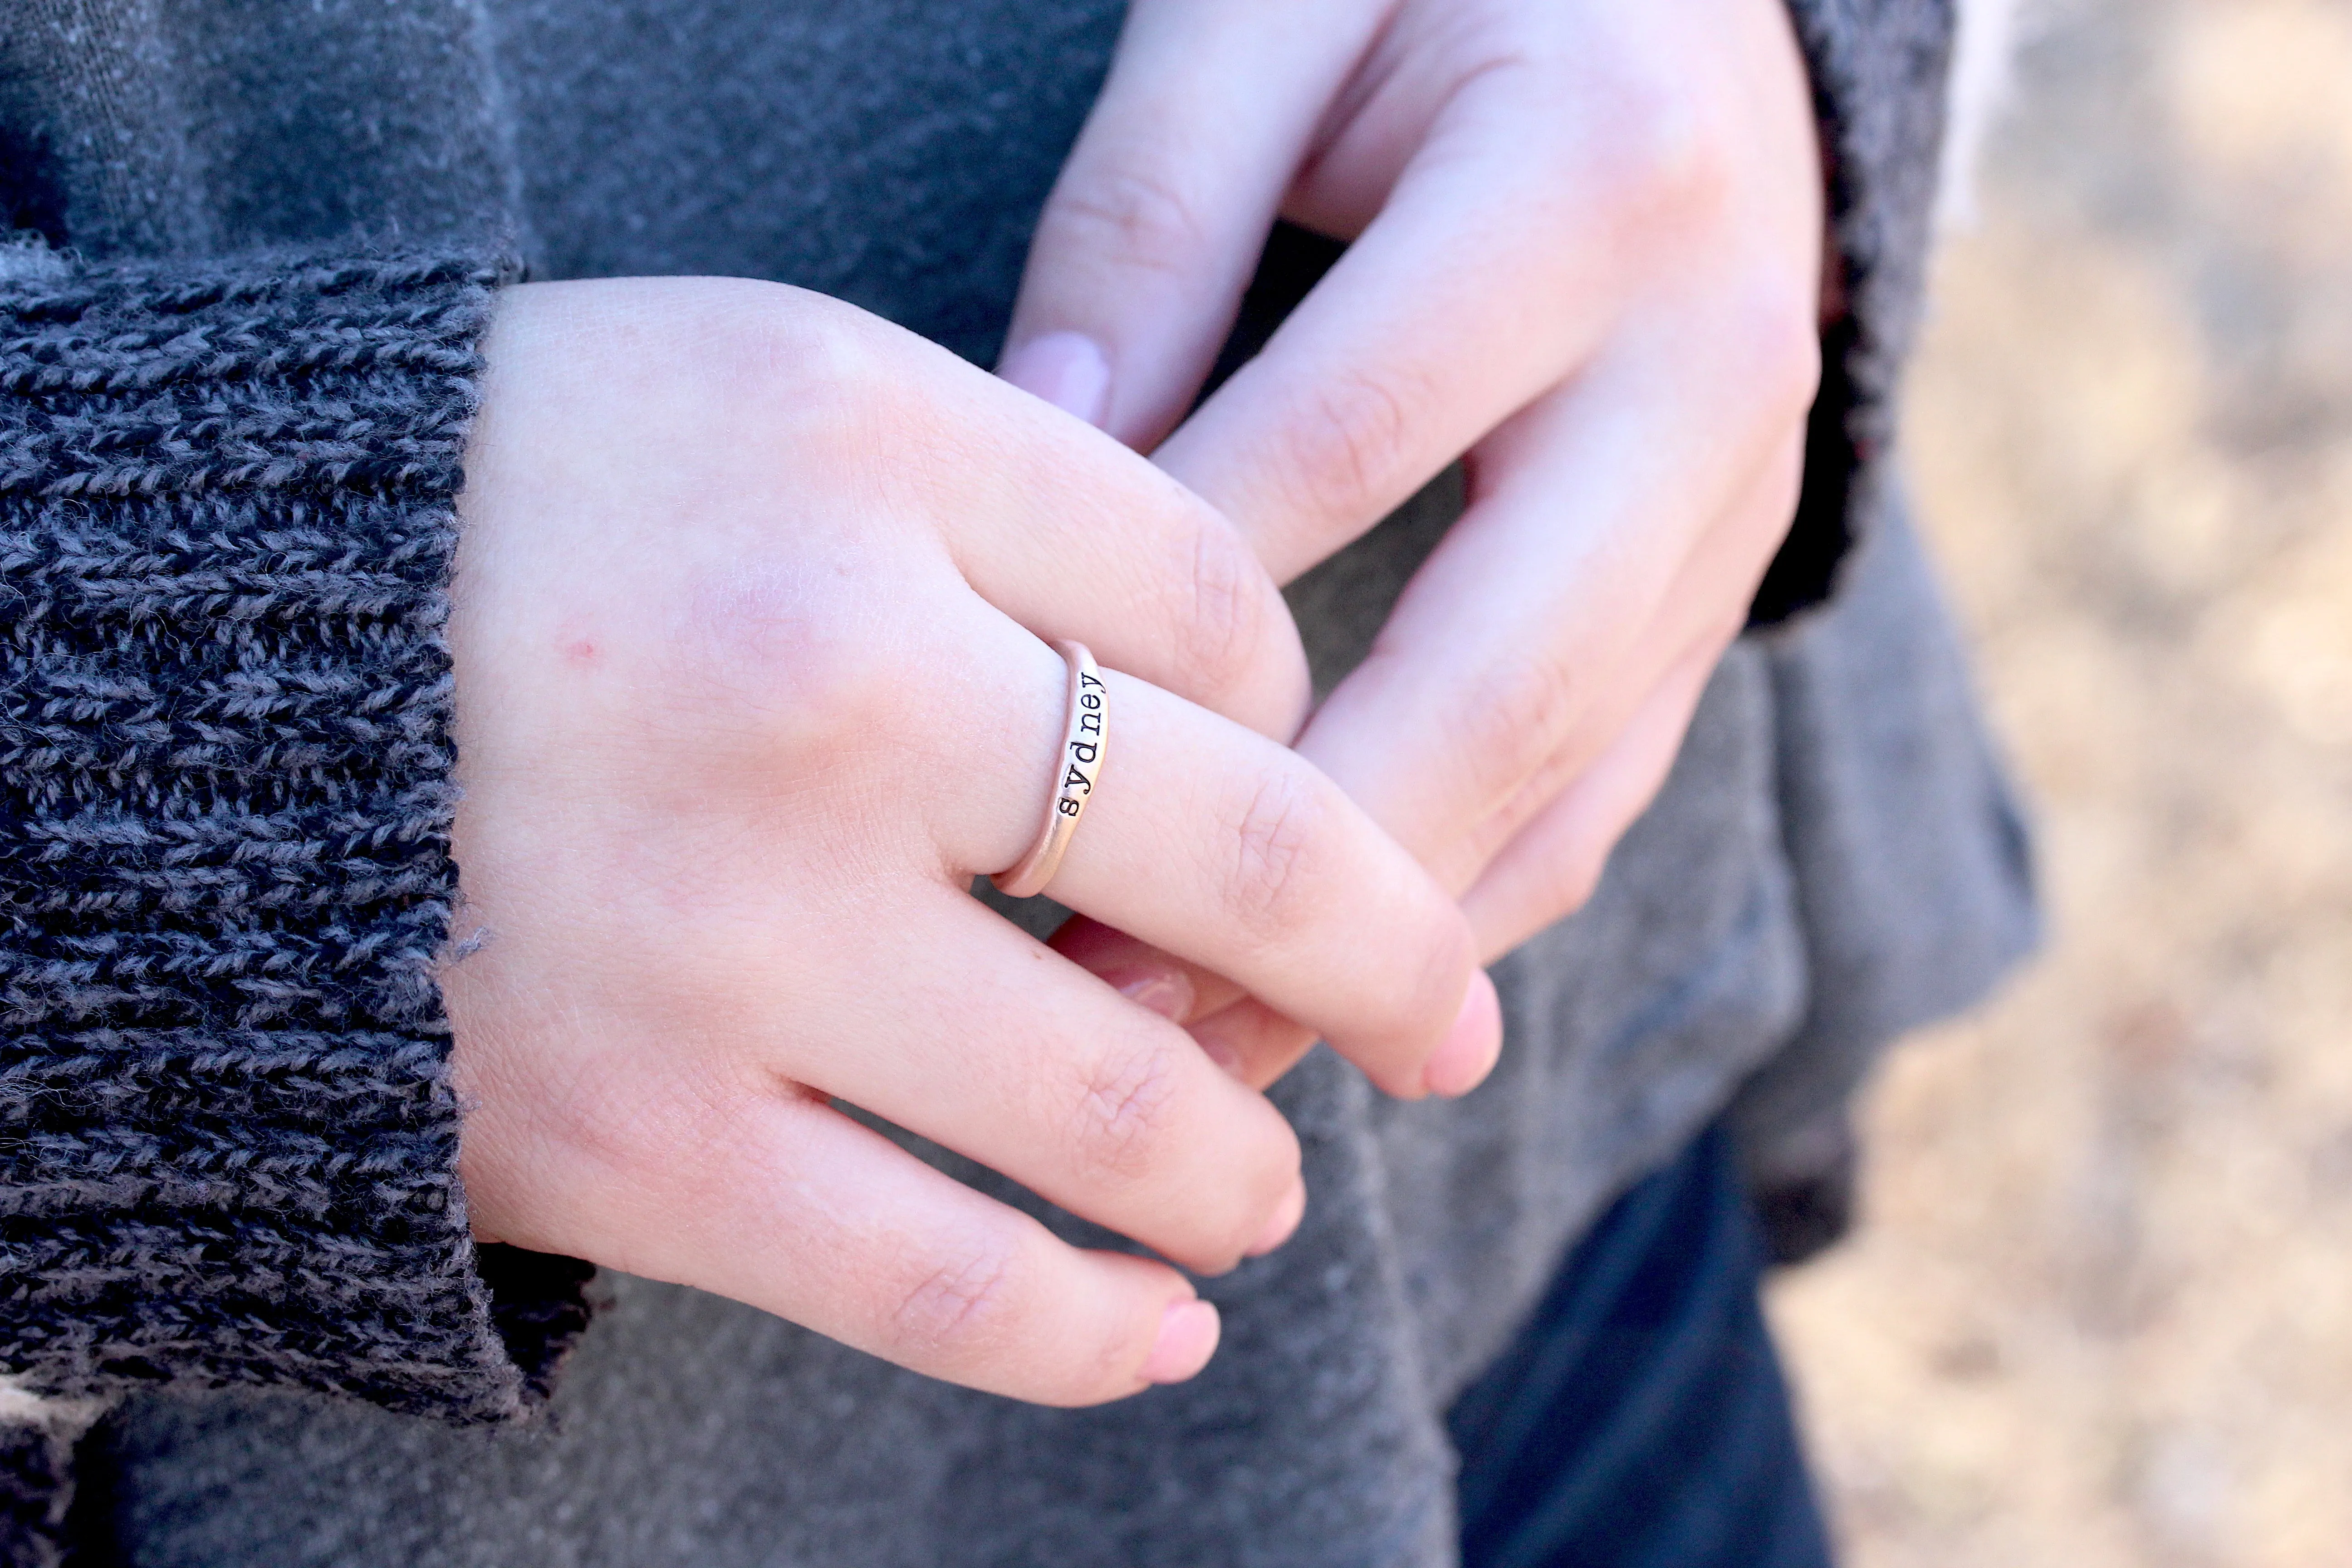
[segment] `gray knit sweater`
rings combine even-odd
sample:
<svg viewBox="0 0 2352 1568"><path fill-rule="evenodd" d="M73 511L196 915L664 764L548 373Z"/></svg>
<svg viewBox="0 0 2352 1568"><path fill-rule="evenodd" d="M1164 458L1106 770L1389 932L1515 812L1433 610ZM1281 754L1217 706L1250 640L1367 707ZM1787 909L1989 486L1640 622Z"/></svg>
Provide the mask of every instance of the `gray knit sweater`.
<svg viewBox="0 0 2352 1568"><path fill-rule="evenodd" d="M847 297L985 363L1006 319L1030 223L1099 80L1118 22L1115 0L16 0L0 17L0 201L21 240L0 253L0 1419L19 1418L0 1497L0 1562L53 1563L73 1534L90 1560L144 1563L1447 1564L1454 1550L1444 1405L1492 1357L1596 1208L1728 1108L1759 1165L1793 1157L1886 1039L1979 994L2032 933L2021 841L1885 465L1896 377L1917 306L1950 22L1941 0L1794 0L1835 154L1833 202L1854 311L1836 331L1799 525L1759 601L1759 631L1726 659L1664 795L1622 846L1591 906L1499 965L1511 1045L1493 1082L1458 1105L1392 1106L1322 1053L1278 1089L1307 1150L1311 1215L1293 1245L1207 1287L1226 1312L1225 1347L1202 1379L1097 1412L1047 1412L916 1379L735 1304L468 1240L436 971L456 898L445 598L479 332L503 278L703 271L776 278ZM1459 500L1443 483L1292 594L1321 679L1344 670ZM110 1406L79 1454L86 1487L68 1527L70 1438ZM1272 265L1252 308L1276 314L1301 280ZM993 1176L940 1156L955 1172L1036 1208Z"/></svg>

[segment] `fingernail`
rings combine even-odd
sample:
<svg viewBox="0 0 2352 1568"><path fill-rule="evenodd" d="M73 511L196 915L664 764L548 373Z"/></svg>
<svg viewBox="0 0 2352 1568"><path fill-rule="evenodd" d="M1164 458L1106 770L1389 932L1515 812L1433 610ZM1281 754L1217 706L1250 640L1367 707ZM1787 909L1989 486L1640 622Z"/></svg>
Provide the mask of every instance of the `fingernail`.
<svg viewBox="0 0 2352 1568"><path fill-rule="evenodd" d="M1499 1000L1491 978L1483 969L1475 971L1471 984L1448 1035L1424 1067L1423 1086L1427 1092L1451 1098L1466 1094L1485 1079L1498 1058L1502 1035Z"/></svg>
<svg viewBox="0 0 2352 1568"><path fill-rule="evenodd" d="M1048 333L1022 344L1004 356L997 371L1001 378L1098 427L1107 411L1110 375L1107 355L1097 343L1078 332L1063 331Z"/></svg>
<svg viewBox="0 0 2352 1568"><path fill-rule="evenodd" d="M1290 1239L1300 1225L1306 1209L1307 1196L1303 1180L1298 1180L1282 1202L1259 1238L1246 1252L1248 1258L1258 1258L1276 1250Z"/></svg>
<svg viewBox="0 0 2352 1568"><path fill-rule="evenodd" d="M1186 1381L1199 1373L1213 1356L1221 1335L1221 1323L1216 1309L1209 1302L1197 1300L1185 1300L1170 1303L1164 1311L1157 1339L1140 1371L1147 1383L1164 1384Z"/></svg>
<svg viewBox="0 0 2352 1568"><path fill-rule="evenodd" d="M1196 994L1191 977L1181 971L1155 969L1111 982L1121 995L1170 1020L1181 1024L1190 1016Z"/></svg>

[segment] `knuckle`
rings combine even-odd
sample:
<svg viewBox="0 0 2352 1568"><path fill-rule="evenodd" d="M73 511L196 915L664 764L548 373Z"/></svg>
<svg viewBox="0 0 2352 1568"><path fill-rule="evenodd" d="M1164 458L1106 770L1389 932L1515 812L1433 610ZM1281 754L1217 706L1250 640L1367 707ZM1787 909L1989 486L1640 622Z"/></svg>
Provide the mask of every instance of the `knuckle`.
<svg viewBox="0 0 2352 1568"><path fill-rule="evenodd" d="M531 1074L528 1095L518 1096L509 1083L493 1089L508 1114L484 1119L490 1124L520 1121L508 1132L509 1141L531 1151L541 1162L614 1173L693 1199L720 1164L713 1156L759 1100L775 1091L751 1075L731 1072L692 1054L685 1054L658 1085L650 1085L642 1075L584 1058Z"/></svg>
<svg viewBox="0 0 2352 1568"><path fill-rule="evenodd" d="M1468 682L1464 700L1452 706L1446 742L1475 795L1490 804L1510 796L1523 779L1551 756L1576 717L1580 694L1575 682L1549 659L1522 657L1498 660Z"/></svg>
<svg viewBox="0 0 2352 1568"><path fill-rule="evenodd" d="M1111 1045L1083 1065L1069 1115L1070 1142L1079 1166L1094 1175L1125 1184L1145 1180L1159 1168L1169 1146L1166 1135L1174 1118L1179 1087L1176 1065L1164 1045L1145 1039Z"/></svg>
<svg viewBox="0 0 2352 1568"><path fill-rule="evenodd" d="M1004 1336L1010 1321L1018 1315L1022 1274L1017 1251L993 1237L971 1237L959 1250L909 1268L900 1275L880 1329L893 1359L932 1361L944 1355L963 1359L984 1353Z"/></svg>
<svg viewBox="0 0 2352 1568"><path fill-rule="evenodd" d="M1043 225L1056 240L1106 255L1115 263L1158 271L1181 273L1211 244L1211 232L1197 198L1172 181L1166 170L1150 164L1115 162L1088 169L1055 194Z"/></svg>
<svg viewBox="0 0 2352 1568"><path fill-rule="evenodd" d="M688 728L702 749L722 755L749 755L765 765L835 754L891 705L901 674L898 661L877 648L876 627L839 589L841 578L820 546L796 557L755 557L694 571L685 582L668 643L670 658L662 703L675 722Z"/></svg>
<svg viewBox="0 0 2352 1568"><path fill-rule="evenodd" d="M711 297L680 326L681 338L692 352L695 371L720 391L728 406L740 407L754 418L780 402L797 403L811 382L835 387L858 384L871 378L857 374L863 335L822 307L813 308L780 289L745 287Z"/></svg>
<svg viewBox="0 0 2352 1568"><path fill-rule="evenodd" d="M1608 122L1611 130L1599 172L1601 202L1622 222L1651 215L1662 217L1685 217L1718 208L1728 198L1735 181L1735 153L1722 123L1680 85L1660 80L1619 80L1609 84Z"/></svg>
<svg viewBox="0 0 2352 1568"><path fill-rule="evenodd" d="M1430 388L1410 373L1390 366L1378 374L1351 370L1330 375L1305 393L1297 414L1280 427L1277 472L1287 475L1296 506L1309 518L1352 521L1385 506L1399 483L1408 441L1430 404Z"/></svg>
<svg viewBox="0 0 2352 1568"><path fill-rule="evenodd" d="M940 421L929 396L930 379L908 371L906 346L884 322L835 301L768 284L720 295L687 328L693 354L690 372L713 393L712 402L741 440L767 448L788 443L793 450L868 467L878 451L924 451Z"/></svg>
<svg viewBox="0 0 2352 1568"><path fill-rule="evenodd" d="M1270 631L1270 592L1254 558L1236 536L1220 528L1202 526L1195 535L1189 571L1175 579L1182 598L1171 609L1182 634L1177 646L1179 693L1205 703L1244 684L1262 659Z"/></svg>
<svg viewBox="0 0 2352 1568"><path fill-rule="evenodd" d="M1235 818L1233 862L1226 892L1229 910L1243 931L1264 942L1297 929L1314 917L1319 866L1318 844L1324 837L1335 809L1315 785L1290 768L1281 768L1260 779Z"/></svg>

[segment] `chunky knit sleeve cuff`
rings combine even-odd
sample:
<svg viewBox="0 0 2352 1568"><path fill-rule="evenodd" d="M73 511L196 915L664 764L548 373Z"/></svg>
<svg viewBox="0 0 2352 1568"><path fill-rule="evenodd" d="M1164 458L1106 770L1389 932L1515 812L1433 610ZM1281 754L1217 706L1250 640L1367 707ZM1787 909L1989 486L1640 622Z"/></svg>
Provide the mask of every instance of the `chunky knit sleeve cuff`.
<svg viewBox="0 0 2352 1568"><path fill-rule="evenodd" d="M1772 626L1829 597L1875 499L1893 438L1899 377L1916 331L1931 236L1954 33L1954 0L1789 0L1810 65L1829 167L1830 212L1845 309L1823 331L1823 384L1812 413L1802 494L1796 522L1753 602L1751 626Z"/></svg>
<svg viewBox="0 0 2352 1568"><path fill-rule="evenodd" d="M456 1170L458 1123L435 970L454 899L451 671L443 635L463 450L495 270L476 259L435 257L83 268L19 249L0 265L0 1373L24 1392L79 1399L152 1384L273 1384L463 1421L499 1420L526 1408L583 1321L582 1265L473 1245Z"/></svg>

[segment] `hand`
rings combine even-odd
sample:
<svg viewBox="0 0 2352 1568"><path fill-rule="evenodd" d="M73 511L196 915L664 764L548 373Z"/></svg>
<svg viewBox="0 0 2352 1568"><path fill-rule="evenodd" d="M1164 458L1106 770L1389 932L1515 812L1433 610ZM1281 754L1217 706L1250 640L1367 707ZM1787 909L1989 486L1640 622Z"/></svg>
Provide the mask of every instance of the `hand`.
<svg viewBox="0 0 2352 1568"><path fill-rule="evenodd" d="M1696 704L1792 517L1817 368L1824 192L1806 73L1781 0L1135 0L1107 87L1043 214L1002 373L1146 450L1240 526L1283 581L1336 552L1466 451L1469 510L1403 594L1367 662L1334 692L1297 743L1456 894L1491 957L1580 906L1617 838L1660 788ZM1276 214L1353 245L1256 357L1168 437L1196 395ZM1312 1035L1247 1002L1200 1031L1261 1083L1283 1070ZM1233 999L1234 986L1177 965L1198 1016ZM1139 950L1082 927L1062 944L1097 959Z"/></svg>
<svg viewBox="0 0 2352 1568"><path fill-rule="evenodd" d="M1215 1313L1164 1263L1065 1246L1038 1223L944 1176L832 1106L835 1096L970 1157L1192 1269L1215 1272L1286 1237L1303 1205L1296 1138L1276 1110L1213 1065L1178 1026L1034 942L967 894L972 877L1017 861L1041 820L1063 737L1066 670L1041 636L1087 641L1110 674L1110 750L1096 797L1052 889L1056 898L1235 980L1328 1034L1392 1092L1418 1093L1432 1053L1492 1050L1491 999L1456 1027L1475 972L1470 933L1441 889L1314 769L1261 732L1295 727L1306 688L1295 632L1271 583L1225 521L1119 446L899 331L818 297L765 284L676 279L524 287L504 296L488 342L451 622L463 800L456 829L464 899L444 980L467 1115L460 1162L477 1234L729 1294L927 1373L1036 1401L1087 1404L1192 1374L1214 1347Z"/></svg>

